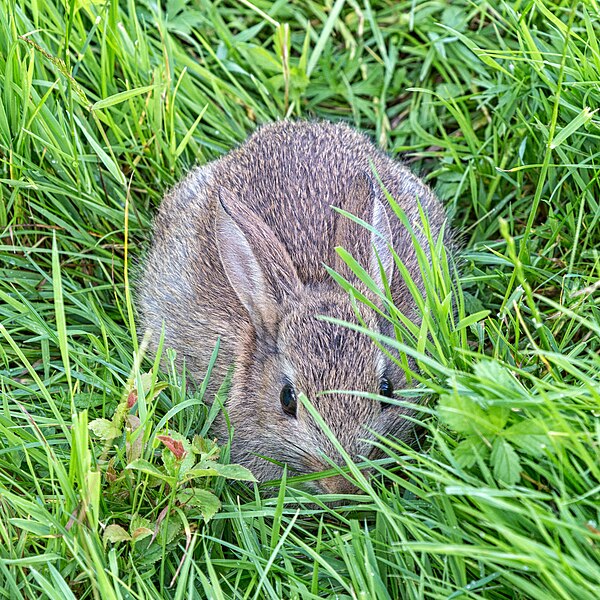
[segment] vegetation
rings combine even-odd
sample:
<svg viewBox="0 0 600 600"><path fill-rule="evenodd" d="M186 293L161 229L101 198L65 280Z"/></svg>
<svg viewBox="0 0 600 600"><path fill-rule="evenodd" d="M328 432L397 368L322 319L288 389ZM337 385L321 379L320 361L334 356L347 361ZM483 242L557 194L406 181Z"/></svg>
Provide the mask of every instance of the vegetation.
<svg viewBox="0 0 600 600"><path fill-rule="evenodd" d="M353 0L286 2L204 0L0 2L0 598L167 598L596 599L600 582L600 353L600 222L598 167L600 159L600 13L596 0L512 0L508 2ZM132 285L160 196L190 167L225 154L260 123L287 116L319 117L353 123L425 177L444 201L461 238L460 278L449 268L445 249L433 239L434 265L424 263L427 297L417 297L425 317L419 328L389 307L399 335L386 342L419 364L407 396L427 398L420 417L427 432L422 449L411 449L391 440L380 440L388 459L374 465L382 477L366 481L354 464L348 468L363 493L352 496L317 498L289 481L274 498L234 481L250 474L227 463L227 450L215 448L206 435L212 416L200 390L191 392L176 372L143 356L144 341L136 337Z"/></svg>

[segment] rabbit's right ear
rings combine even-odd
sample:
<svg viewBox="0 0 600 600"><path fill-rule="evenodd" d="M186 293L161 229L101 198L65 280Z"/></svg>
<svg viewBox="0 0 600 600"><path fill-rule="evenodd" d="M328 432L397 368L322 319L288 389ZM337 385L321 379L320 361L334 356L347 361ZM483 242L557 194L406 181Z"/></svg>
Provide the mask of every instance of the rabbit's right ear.
<svg viewBox="0 0 600 600"><path fill-rule="evenodd" d="M300 286L296 271L285 247L277 240L268 226L236 199L232 192L221 187L216 209L216 240L221 262L230 284L242 304L248 312L255 329L265 329L274 334L280 317L279 305L285 297L292 296Z"/></svg>
<svg viewBox="0 0 600 600"><path fill-rule="evenodd" d="M391 250L392 234L390 223L383 203L374 196L373 201L371 224L375 230L371 235L370 273L381 289L383 289L383 282L381 274L380 265L387 282L391 285L394 267L394 258Z"/></svg>
<svg viewBox="0 0 600 600"><path fill-rule="evenodd" d="M344 207L346 211L360 218L365 222L371 225L374 230L369 236L363 226L346 217L337 216L336 245L354 250L359 257L363 252L368 260L369 274L379 287L383 289L381 268L387 281L391 283L394 266L394 262L390 244L393 238L390 223L385 206L376 193L373 182L367 173L362 172L355 175L349 183ZM348 272L346 265L341 258L337 257L336 270L343 273ZM369 247L364 247L365 241Z"/></svg>

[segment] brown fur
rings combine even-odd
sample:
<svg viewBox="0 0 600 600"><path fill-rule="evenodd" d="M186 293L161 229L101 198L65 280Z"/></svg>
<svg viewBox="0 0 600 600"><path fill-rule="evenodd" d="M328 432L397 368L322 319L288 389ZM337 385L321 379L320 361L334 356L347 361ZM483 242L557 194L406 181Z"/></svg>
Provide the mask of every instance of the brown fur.
<svg viewBox="0 0 600 600"><path fill-rule="evenodd" d="M420 281L419 269L410 236L392 212L372 173L371 164L414 225L419 225L417 197L426 211L433 234L438 235L444 220L443 209L428 187L405 168L378 150L365 136L344 125L325 122L285 121L263 126L241 146L219 160L192 171L164 200L155 221L154 234L139 292L143 325L152 329L155 349L164 323L166 347L174 347L194 378L202 378L218 337L222 340L214 377L219 383L232 363L236 364L227 409L234 431L232 459L250 467L261 481L279 477L281 469L255 455L269 456L288 465L292 471L311 472L329 468L323 454L335 462L342 462L332 445L300 405L295 419L282 411L279 392L287 380L307 395L351 457L369 456L368 431L408 438L413 430L401 408L383 408L379 402L345 393L319 394L324 390L361 390L377 393L381 376L388 376L397 390L404 384L404 376L363 334L315 318L316 314L356 321L347 295L331 280L323 267L323 262L349 275L335 252L335 245L345 246L379 281L377 254L391 281L392 296L399 309L414 317L414 303L396 271L386 242L330 209L333 204L373 224L391 243L415 280ZM342 478L331 478L320 485L323 490L347 489ZM373 315L365 315L371 328L387 330Z"/></svg>

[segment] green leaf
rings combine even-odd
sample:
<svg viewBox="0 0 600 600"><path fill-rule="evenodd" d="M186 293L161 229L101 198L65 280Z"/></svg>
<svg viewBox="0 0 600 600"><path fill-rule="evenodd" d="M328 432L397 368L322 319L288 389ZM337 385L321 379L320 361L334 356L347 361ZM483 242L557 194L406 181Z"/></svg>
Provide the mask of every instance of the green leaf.
<svg viewBox="0 0 600 600"><path fill-rule="evenodd" d="M494 360L482 360L474 364L473 369L474 373L479 379L493 383L492 389L497 393L498 386L511 391L518 395L522 393L521 387L511 373L503 366Z"/></svg>
<svg viewBox="0 0 600 600"><path fill-rule="evenodd" d="M107 542L116 543L126 541L130 541L131 537L127 531L121 526L117 524L111 524L106 527L103 536L103 541L106 546Z"/></svg>
<svg viewBox="0 0 600 600"><path fill-rule="evenodd" d="M491 311L487 310L482 310L474 314L471 314L467 316L460 320L455 329L457 331L468 327L471 325L481 321L488 317Z"/></svg>
<svg viewBox="0 0 600 600"><path fill-rule="evenodd" d="M503 436L509 441L531 456L542 456L545 452L545 448L549 446L551 442L547 432L547 426L542 421L536 420L525 420L508 428L503 432Z"/></svg>
<svg viewBox="0 0 600 600"><path fill-rule="evenodd" d="M221 509L221 502L213 493L207 490L195 489L193 488L180 491L177 495L177 500L181 503L183 508L188 509L199 509L206 523Z"/></svg>
<svg viewBox="0 0 600 600"><path fill-rule="evenodd" d="M66 323L62 281L60 261L56 236L56 232L53 232L52 243L52 276L57 334L62 360L69 388L72 395L72 383L70 361L70 349Z"/></svg>
<svg viewBox="0 0 600 600"><path fill-rule="evenodd" d="M220 450L216 443L211 439L205 438L199 435L195 435L192 441L192 451L202 457L202 460L217 460L220 454Z"/></svg>
<svg viewBox="0 0 600 600"><path fill-rule="evenodd" d="M464 392L455 391L455 394L446 394L442 395L439 402L437 411L440 419L452 429L459 433L466 435L494 433L494 429L491 426L488 416L481 406L468 397Z"/></svg>
<svg viewBox="0 0 600 600"><path fill-rule="evenodd" d="M492 58L491 53L488 55L488 49L482 49L469 37L450 27L441 24L441 27L444 27L451 32L487 66L504 74L508 79L514 79L514 76L497 61Z"/></svg>
<svg viewBox="0 0 600 600"><path fill-rule="evenodd" d="M476 464L478 459L485 459L489 454L489 446L480 437L470 436L457 445L454 451L454 456L459 465L463 468L471 468Z"/></svg>
<svg viewBox="0 0 600 600"><path fill-rule="evenodd" d="M495 432L500 432L506 425L510 416L510 408L506 406L490 406L486 412L491 425L494 427Z"/></svg>
<svg viewBox="0 0 600 600"><path fill-rule="evenodd" d="M256 481L256 479L253 475L250 470L240 465L234 464L229 464L225 465L217 463L213 465L213 467L219 475L228 479L243 481Z"/></svg>
<svg viewBox="0 0 600 600"><path fill-rule="evenodd" d="M317 65L320 57L331 38L331 35L337 19L345 3L345 0L336 0L335 4L331 8L326 21L320 33L319 37L308 62L307 71L307 76L310 77L310 76Z"/></svg>
<svg viewBox="0 0 600 600"><path fill-rule="evenodd" d="M156 85L149 85L129 90L128 90L111 95L94 103L91 107L92 110L97 110L106 108L118 104L136 96L143 94L157 87Z"/></svg>
<svg viewBox="0 0 600 600"><path fill-rule="evenodd" d="M152 370L141 374L141 380L143 388L144 395L147 395L149 393L152 386L152 382L154 377ZM168 387L168 383L163 381L162 382L156 381L154 385L152 399L156 398L160 392Z"/></svg>
<svg viewBox="0 0 600 600"><path fill-rule="evenodd" d="M211 467L207 467L205 468L194 468L186 472L181 481L184 482L190 481L194 479L206 477L212 477L220 475L216 470Z"/></svg>
<svg viewBox="0 0 600 600"><path fill-rule="evenodd" d="M208 104L207 103L200 112L198 116L192 125L188 130L179 144L176 149L174 155L177 160L185 149L208 108Z"/></svg>
<svg viewBox="0 0 600 600"><path fill-rule="evenodd" d="M126 469L140 471L158 478L167 482L172 486L174 486L176 482L175 478L165 474L152 464L144 459L137 459L132 462L126 466Z"/></svg>
<svg viewBox="0 0 600 600"><path fill-rule="evenodd" d="M494 441L492 447L492 451L490 459L494 474L497 479L509 485L514 485L520 478L521 467L518 455L509 443L501 437L497 437Z"/></svg>
<svg viewBox="0 0 600 600"><path fill-rule="evenodd" d="M550 144L550 148L554 149L562 144L566 139L591 120L593 116L598 109L591 111L589 107L584 107L578 115L568 124L559 131Z"/></svg>
<svg viewBox="0 0 600 600"><path fill-rule="evenodd" d="M115 162L99 144L94 138L80 119L76 115L74 119L87 140L92 147L99 159L105 166L109 172L119 184L126 185L125 177Z"/></svg>
<svg viewBox="0 0 600 600"><path fill-rule="evenodd" d="M7 520L13 525L21 529L32 533L41 537L47 537L51 536L55 533L54 529L46 524L35 521L31 519L16 518L12 518Z"/></svg>
<svg viewBox="0 0 600 600"><path fill-rule="evenodd" d="M89 423L88 427L95 436L103 440L111 440L121 435L121 431L116 427L112 420L102 418L98 418Z"/></svg>

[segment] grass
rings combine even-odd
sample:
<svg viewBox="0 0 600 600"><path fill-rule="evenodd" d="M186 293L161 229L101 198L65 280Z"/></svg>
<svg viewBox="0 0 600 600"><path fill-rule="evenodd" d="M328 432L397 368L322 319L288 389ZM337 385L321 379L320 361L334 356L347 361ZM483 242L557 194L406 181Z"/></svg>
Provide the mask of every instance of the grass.
<svg viewBox="0 0 600 600"><path fill-rule="evenodd" d="M600 452L598 442L600 403L600 188L598 183L600 82L599 7L595 1L429 2L231 2L20 2L0 1L0 598L384 598L595 599L600 581ZM409 394L434 398L421 411L427 434L422 452L382 439L389 460L376 465L382 480L359 481L363 494L342 498L336 511L289 483L272 499L232 481L245 475L180 472L167 445L219 470L214 449L201 442L211 416L199 392L189 392L173 368L160 371L142 356L143 340L136 338L131 290L153 214L164 191L192 166L221 156L261 123L288 115L350 121L427 178L447 206L463 245L460 281L453 276L439 243L432 266L426 265L427 297L417 299L427 317L417 328L390 306L401 356L415 356L420 368Z"/></svg>

